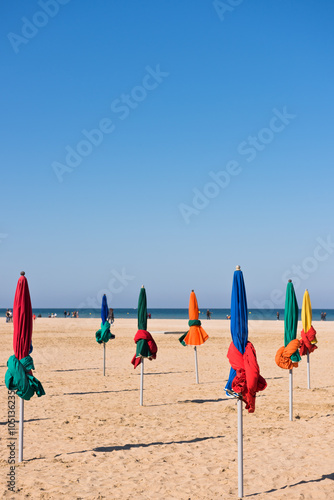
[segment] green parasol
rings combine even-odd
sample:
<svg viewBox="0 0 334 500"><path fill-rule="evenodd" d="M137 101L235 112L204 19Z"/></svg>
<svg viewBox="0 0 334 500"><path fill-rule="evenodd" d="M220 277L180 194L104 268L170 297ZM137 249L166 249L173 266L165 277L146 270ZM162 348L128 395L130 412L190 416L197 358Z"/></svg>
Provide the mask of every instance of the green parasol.
<svg viewBox="0 0 334 500"><path fill-rule="evenodd" d="M299 313L298 306L294 289L293 283L289 280L286 291L285 309L284 322L284 346L286 347L292 340L296 339L297 332L298 318ZM291 362L297 362L301 361L301 357L297 349L296 352L291 355Z"/></svg>
<svg viewBox="0 0 334 500"><path fill-rule="evenodd" d="M285 349L290 342L296 339L297 332L298 318L298 306L293 284L291 280L289 280L287 285L286 294L285 306L284 323L284 343ZM293 419L293 370L291 367L289 370L289 418L291 422ZM293 366L298 366L298 362L302 360L298 350L299 344L298 342L297 350L291 354L290 358L293 363L297 364Z"/></svg>

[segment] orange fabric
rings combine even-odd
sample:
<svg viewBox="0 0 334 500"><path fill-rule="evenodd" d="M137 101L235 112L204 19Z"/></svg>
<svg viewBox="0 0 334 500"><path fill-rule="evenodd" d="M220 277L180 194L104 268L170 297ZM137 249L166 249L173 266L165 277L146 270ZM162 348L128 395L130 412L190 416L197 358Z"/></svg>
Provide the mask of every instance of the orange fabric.
<svg viewBox="0 0 334 500"><path fill-rule="evenodd" d="M316 332L313 327L312 325L311 327L305 334L304 329L303 329L301 333L302 338L300 342L300 356L305 355L308 353L306 352L312 353L317 347L317 346L313 344L317 343L316 335Z"/></svg>
<svg viewBox="0 0 334 500"><path fill-rule="evenodd" d="M190 327L188 332L184 340L187 345L196 346L202 345L209 337L205 330L200 326L195 325ZM189 320L198 320L199 316L199 310L196 296L193 290L190 295L189 306Z"/></svg>
<svg viewBox="0 0 334 500"><path fill-rule="evenodd" d="M277 365L283 369L291 369L294 367L298 367L298 362L292 362L290 358L292 354L294 354L298 349L300 345L300 343L298 339L293 339L285 348L284 346L279 349L278 350L275 357L275 361Z"/></svg>
<svg viewBox="0 0 334 500"><path fill-rule="evenodd" d="M189 320L198 320L199 314L199 310L196 296L193 290L190 295L189 306Z"/></svg>
<svg viewBox="0 0 334 500"><path fill-rule="evenodd" d="M232 390L242 395L243 400L246 402L246 408L250 414L255 411L255 403L256 393L265 389L267 386L266 380L260 375L260 370L257 361L255 348L252 343L248 341L243 355L235 346L233 342L230 345L227 356L233 369L236 369L236 376L232 383Z"/></svg>
<svg viewBox="0 0 334 500"><path fill-rule="evenodd" d="M188 345L195 346L202 345L209 337L207 333L205 331L201 326L191 326L185 338L184 337L184 342Z"/></svg>

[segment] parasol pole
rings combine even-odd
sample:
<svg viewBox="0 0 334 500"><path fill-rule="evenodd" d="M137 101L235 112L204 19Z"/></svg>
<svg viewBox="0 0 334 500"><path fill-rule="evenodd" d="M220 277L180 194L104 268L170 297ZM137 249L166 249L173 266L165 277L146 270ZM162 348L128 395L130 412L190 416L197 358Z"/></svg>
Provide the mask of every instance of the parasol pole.
<svg viewBox="0 0 334 500"><path fill-rule="evenodd" d="M20 400L20 411L19 430L19 455L18 462L22 462L23 460L23 441L24 421L24 401L21 397Z"/></svg>
<svg viewBox="0 0 334 500"><path fill-rule="evenodd" d="M194 349L195 357L195 363L196 379L196 383L199 384L198 366L197 353L197 348L195 345Z"/></svg>
<svg viewBox="0 0 334 500"><path fill-rule="evenodd" d="M141 373L140 390L140 405L143 406L143 392L144 374L144 360L142 357L141 362Z"/></svg>
<svg viewBox="0 0 334 500"><path fill-rule="evenodd" d="M244 494L243 487L243 425L242 400L239 398L237 402L238 412L238 498L242 498Z"/></svg>
<svg viewBox="0 0 334 500"><path fill-rule="evenodd" d="M106 356L105 341L103 344L104 351L103 349L103 374L105 377L105 364Z"/></svg>
<svg viewBox="0 0 334 500"><path fill-rule="evenodd" d="M307 351L307 385L309 390L311 388L310 383L310 362L309 351Z"/></svg>
<svg viewBox="0 0 334 500"><path fill-rule="evenodd" d="M291 368L289 371L289 420L292 421L293 419L293 371Z"/></svg>

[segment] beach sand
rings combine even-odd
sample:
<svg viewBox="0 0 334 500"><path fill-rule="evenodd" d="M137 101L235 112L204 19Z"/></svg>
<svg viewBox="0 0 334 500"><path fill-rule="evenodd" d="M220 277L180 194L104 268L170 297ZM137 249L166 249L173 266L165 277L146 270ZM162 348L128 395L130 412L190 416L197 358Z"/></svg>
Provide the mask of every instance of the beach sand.
<svg viewBox="0 0 334 500"><path fill-rule="evenodd" d="M2 344L0 367L1 373L0 420L1 444L0 497L6 499L103 499L202 500L238 498L237 444L237 403L225 396L224 389L230 367L226 354L231 340L228 320L205 320L201 323L211 338L198 348L199 384L195 383L194 348L181 346L177 334L153 333L164 331L185 331L187 323L180 320L149 320L148 327L158 346L157 360L145 361L144 406L139 406L140 366L135 371L130 363L135 351L134 336L137 330L137 320L116 318L112 331L117 337L106 345L106 377L103 376L103 347L95 342L95 332L101 324L97 319L36 319L33 336L35 375L43 384L46 395L40 398L34 397L25 405L24 462L15 467L16 495L7 490L8 459L7 392L4 382L7 358L12 354L12 325L0 319L0 332ZM311 355L311 389L307 390L306 356L294 372L294 420L289 422L289 372L277 367L274 360L277 349L283 345L283 321L249 321L249 340L254 343L261 372L268 382L268 388L257 396L255 414L244 411L244 496L249 499L330 500L334 498L334 403L334 322L314 322L320 348ZM19 404L17 399L15 415L19 416Z"/></svg>

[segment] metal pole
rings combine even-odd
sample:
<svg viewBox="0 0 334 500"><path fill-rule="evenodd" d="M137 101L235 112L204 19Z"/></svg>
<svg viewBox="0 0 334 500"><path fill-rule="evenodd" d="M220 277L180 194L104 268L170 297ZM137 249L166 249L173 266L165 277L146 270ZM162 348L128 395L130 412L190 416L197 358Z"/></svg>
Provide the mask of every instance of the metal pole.
<svg viewBox="0 0 334 500"><path fill-rule="evenodd" d="M21 397L20 400L20 412L19 431L19 455L18 462L22 462L23 460L23 441L24 421L24 401Z"/></svg>
<svg viewBox="0 0 334 500"><path fill-rule="evenodd" d="M103 353L103 374L105 377L105 366L106 354L105 343L103 343L104 350Z"/></svg>
<svg viewBox="0 0 334 500"><path fill-rule="evenodd" d="M293 371L291 368L289 371L289 420L292 421L293 419Z"/></svg>
<svg viewBox="0 0 334 500"><path fill-rule="evenodd" d="M243 487L243 421L242 404L242 400L238 399L237 405L238 409L238 498L242 498L244 494Z"/></svg>
<svg viewBox="0 0 334 500"><path fill-rule="evenodd" d="M141 364L141 374L140 391L140 405L143 406L143 391L144 373L144 360L142 357Z"/></svg>
<svg viewBox="0 0 334 500"><path fill-rule="evenodd" d="M195 345L194 349L195 357L195 362L196 378L196 382L198 385L199 381L198 368L197 351L197 348Z"/></svg>
<svg viewBox="0 0 334 500"><path fill-rule="evenodd" d="M310 363L309 352L307 352L307 385L309 390L311 388L310 383Z"/></svg>

